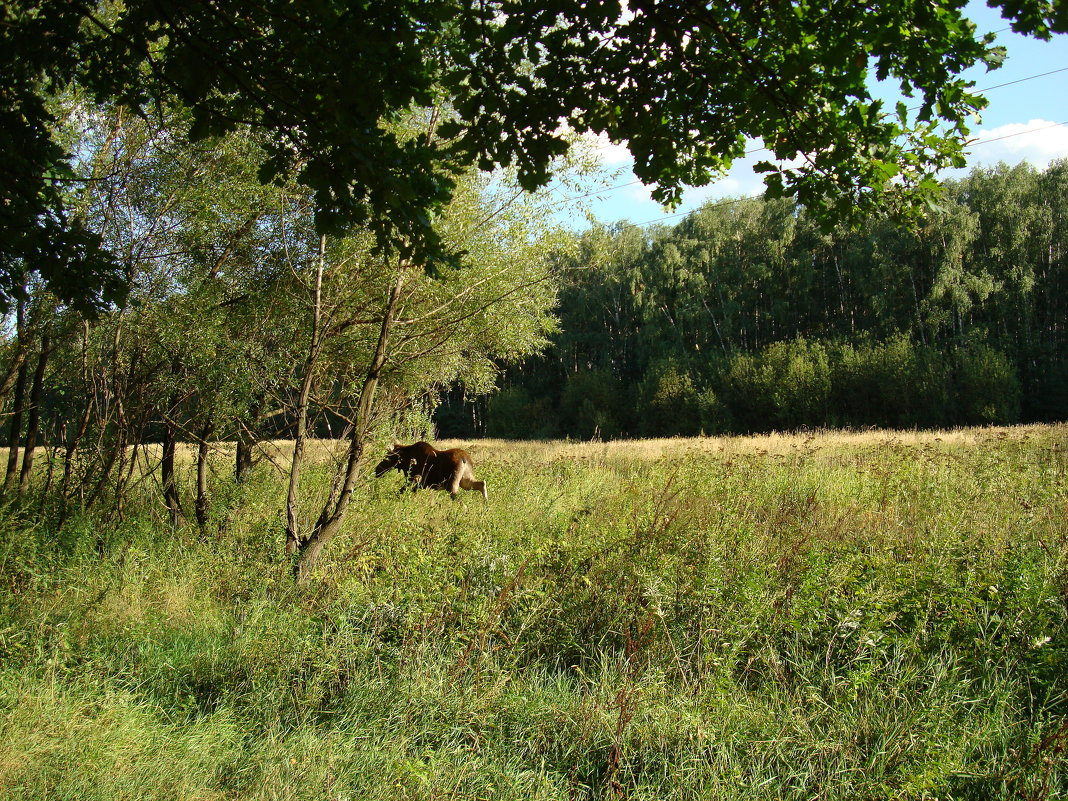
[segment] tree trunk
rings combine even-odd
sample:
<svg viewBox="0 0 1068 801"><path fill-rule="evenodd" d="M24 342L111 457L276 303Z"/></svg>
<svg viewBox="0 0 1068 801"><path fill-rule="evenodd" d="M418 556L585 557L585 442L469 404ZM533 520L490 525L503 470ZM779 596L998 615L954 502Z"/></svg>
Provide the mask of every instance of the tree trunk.
<svg viewBox="0 0 1068 801"><path fill-rule="evenodd" d="M29 414L19 486L19 494L25 494L28 489L29 485L39 431L41 402L43 391L43 378L52 349L50 336L46 333L41 336L41 349L33 378L29 402Z"/></svg>
<svg viewBox="0 0 1068 801"><path fill-rule="evenodd" d="M26 303L24 297L19 297L16 306L16 335L18 348L22 355L21 359L16 359L18 365L15 382L15 388L8 441L8 458L3 490L5 495L13 488L18 465L18 446L21 430L24 400L27 376L27 366L25 355L27 348L27 335L25 319L26 311ZM10 380L10 372L5 383Z"/></svg>
<svg viewBox="0 0 1068 801"><path fill-rule="evenodd" d="M237 427L237 443L235 463L235 480L239 483L245 482L259 460L256 455L256 448L264 419L263 415L266 404L266 398L261 396L253 403L244 417L236 419Z"/></svg>
<svg viewBox="0 0 1068 801"><path fill-rule="evenodd" d="M7 465L3 489L5 495L13 489L17 473L20 442L27 376L27 365L24 359L18 371L18 375L15 385L13 404L8 441L8 454Z"/></svg>
<svg viewBox="0 0 1068 801"><path fill-rule="evenodd" d="M176 388L172 394L168 410L164 418L165 426L160 464L162 492L167 510L168 509L172 525L177 526L183 517L175 472L177 429L174 420L182 401L179 392ZM173 357L171 365L171 374L175 381L175 386L179 386L178 378L181 371L181 365L178 357Z"/></svg>
<svg viewBox="0 0 1068 801"><path fill-rule="evenodd" d="M73 469L74 457L88 428L93 406L94 394L89 378L88 356L89 336L89 321L83 321L83 336L81 360L82 382L84 397L84 406L73 436L66 446L62 482L60 489L61 505L58 525L62 527L68 512L68 505L70 494L70 481Z"/></svg>
<svg viewBox="0 0 1068 801"><path fill-rule="evenodd" d="M175 463L177 436L175 427L169 415L165 422L165 430L162 444L161 471L162 492L166 506L169 512L172 524L176 526L179 524L182 514L175 473ZM177 406L176 402L172 407L172 411Z"/></svg>
<svg viewBox="0 0 1068 801"><path fill-rule="evenodd" d="M320 249L312 300L312 319L311 334L301 387L297 402L296 419L296 427L287 494L286 508L285 553L291 556L297 552L300 547L300 534L298 529L297 510L299 495L299 481L302 468L307 426L308 409L319 348L321 317L322 281L324 267L326 238L324 235L320 242Z"/></svg>
<svg viewBox="0 0 1068 801"><path fill-rule="evenodd" d="M119 429L116 433L116 445L108 450L97 481L84 501L84 507L87 511L92 507L103 493L104 488L110 480L111 474L120 453L125 447L125 434Z"/></svg>
<svg viewBox="0 0 1068 801"><path fill-rule="evenodd" d="M332 509L325 509L312 533L299 542L297 557L294 567L294 575L297 582L302 582L309 577L322 551L336 535L342 526L355 485L358 465L363 453L370 424L374 398L382 369L386 362L389 340L403 283L404 271L401 267L391 288L383 314L378 340L360 392L355 420L350 438L342 488L335 501L331 498Z"/></svg>
<svg viewBox="0 0 1068 801"><path fill-rule="evenodd" d="M20 370L24 365L26 353L25 342L20 338L16 345L16 349L11 361L8 365L2 381L0 381L0 407L8 395L16 381Z"/></svg>
<svg viewBox="0 0 1068 801"><path fill-rule="evenodd" d="M101 405L106 412L105 419L101 421L98 443L98 454L103 454L104 463L99 471L99 478L84 500L84 510L90 510L104 494L104 490L110 481L113 469L119 464L117 487L121 486L125 460L125 451L127 440L126 424L123 403L123 390L118 362L119 345L121 337L121 325L116 325L112 338L110 375L103 379L103 400ZM113 441L108 444L108 431L112 424L114 419ZM103 539L98 544L102 546ZM116 497L117 505L120 500Z"/></svg>
<svg viewBox="0 0 1068 801"><path fill-rule="evenodd" d="M208 468L209 440L213 432L213 425L210 420L204 426L199 439L197 461L197 496L195 508L196 519L202 536L207 528L209 499L208 486Z"/></svg>
<svg viewBox="0 0 1068 801"><path fill-rule="evenodd" d="M51 453L47 458L47 463L45 479L41 492L41 500L40 507L43 512L53 483L55 466L58 460L60 448L66 437L66 423L61 421L58 433L54 433L50 439L53 444Z"/></svg>
<svg viewBox="0 0 1068 801"><path fill-rule="evenodd" d="M239 429L237 437L237 446L235 464L235 479L239 483L246 481L253 467L254 462L253 458L255 445L255 441L250 432L242 425Z"/></svg>

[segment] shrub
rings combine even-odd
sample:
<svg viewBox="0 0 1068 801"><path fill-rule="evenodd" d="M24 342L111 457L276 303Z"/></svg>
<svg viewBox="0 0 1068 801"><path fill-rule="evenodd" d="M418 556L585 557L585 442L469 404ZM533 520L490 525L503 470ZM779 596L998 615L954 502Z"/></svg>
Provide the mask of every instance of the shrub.
<svg viewBox="0 0 1068 801"><path fill-rule="evenodd" d="M958 422L968 425L1010 424L1018 421L1020 409L1020 385L1011 363L1004 354L985 344L975 344L958 349L954 355L955 369L954 388Z"/></svg>
<svg viewBox="0 0 1068 801"><path fill-rule="evenodd" d="M582 439L618 437L627 430L630 397L622 383L607 369L582 370L570 375L563 389L560 402L559 421L563 433Z"/></svg>
<svg viewBox="0 0 1068 801"><path fill-rule="evenodd" d="M690 374L671 361L654 365L639 388L640 408L639 433L644 436L660 437L673 436L693 436L700 432L702 424L702 406L701 395Z"/></svg>
<svg viewBox="0 0 1068 801"><path fill-rule="evenodd" d="M774 401L776 428L793 429L803 426L820 426L827 422L831 377L827 351L821 342L799 338L792 341L774 343L766 349L762 357L764 371L767 375L765 381L772 386L772 397Z"/></svg>
<svg viewBox="0 0 1068 801"><path fill-rule="evenodd" d="M556 434L548 399L543 398L535 399L522 387L506 388L490 397L487 407L486 417L487 436L507 439L542 438Z"/></svg>

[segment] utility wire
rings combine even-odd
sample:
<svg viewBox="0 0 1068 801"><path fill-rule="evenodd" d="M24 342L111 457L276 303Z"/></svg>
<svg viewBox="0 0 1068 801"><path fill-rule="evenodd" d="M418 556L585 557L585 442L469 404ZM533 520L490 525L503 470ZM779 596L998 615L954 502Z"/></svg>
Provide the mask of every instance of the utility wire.
<svg viewBox="0 0 1068 801"><path fill-rule="evenodd" d="M1052 123L1041 127L1004 135L983 140L974 141L966 143L966 146L970 147L997 141L1027 134L1048 130L1056 127L1068 125L1068 121Z"/></svg>
<svg viewBox="0 0 1068 801"><path fill-rule="evenodd" d="M969 146L974 146L1050 129L1055 127L1068 126L1068 121L1055 123L1041 127L969 143ZM645 221L634 223L627 221L618 221L624 224L636 227L641 227L671 219L687 216L698 209L675 213ZM761 195L752 195L744 197L723 199L712 203L704 204L700 208L714 208L750 200L758 199Z"/></svg>
<svg viewBox="0 0 1068 801"><path fill-rule="evenodd" d="M562 198L559 205L576 200L612 192L642 183L639 178L625 183L603 188L578 195ZM987 92L992 90L1014 85L1068 71L1068 67L1064 67L1042 73L991 86L978 90L980 92ZM977 142L972 142L969 146L976 145L1033 132L1034 131L1025 131L1014 134L1009 134L1003 137ZM766 146L746 150L745 155L749 155L768 150ZM608 149L614 145L606 145L596 148L597 153ZM1068 123L1054 123L1051 127L1068 124ZM998 33L1011 29L1005 28L994 33ZM920 106L916 106L909 110L914 110ZM1045 127L1033 130L1045 130Z"/></svg>

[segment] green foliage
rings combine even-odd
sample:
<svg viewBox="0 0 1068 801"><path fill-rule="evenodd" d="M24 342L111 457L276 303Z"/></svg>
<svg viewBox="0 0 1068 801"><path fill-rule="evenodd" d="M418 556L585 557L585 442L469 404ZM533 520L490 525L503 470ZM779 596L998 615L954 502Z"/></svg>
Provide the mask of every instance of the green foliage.
<svg viewBox="0 0 1068 801"><path fill-rule="evenodd" d="M979 344L959 349L955 354L956 363L957 419L969 425L1011 424L1018 421L1020 408L1020 386L1013 366L1004 354L984 344Z"/></svg>
<svg viewBox="0 0 1068 801"><path fill-rule="evenodd" d="M821 343L810 343L802 338L788 343L774 343L764 352L762 360L766 383L772 392L772 398L778 413L774 428L795 429L811 420L825 419L828 411L828 400L831 384L827 351Z"/></svg>
<svg viewBox="0 0 1068 801"><path fill-rule="evenodd" d="M561 2L548 9L511 2L383 0L375 3L248 3L222 0L206 5L169 2L81 4L34 0L0 4L2 68L10 83L0 111L3 150L18 162L5 176L0 298L9 299L24 271L39 271L56 295L91 309L118 300L131 283L118 273L117 254L100 250L99 239L68 212L63 190L79 148L58 145L46 101L74 83L103 103L123 105L145 116L176 103L190 110L189 140L203 143L246 128L259 132L255 174L263 184L297 182L313 199L316 232L342 235L360 227L373 235L378 253L398 254L430 270L458 263L458 251L443 240L432 220L451 201L464 170L514 166L519 185L530 191L546 183L572 132L606 133L614 142L627 142L635 157L634 170L664 203L676 203L684 185L705 185L743 154L746 138L762 138L775 157L761 164L771 197L795 196L827 224L882 209L912 217L939 192L931 174L945 166L961 166L968 119L986 103L959 74L971 66L1000 67L1005 51L977 32L956 0L917 5L881 0L824 13L802 1L779 8L743 8L727 3L682 10L654 3L624 15L620 3ZM1066 28L1065 15L1044 0L1025 0L1001 6L1016 31L1045 38ZM920 106L889 113L869 92L869 62L878 80L895 80ZM434 123L427 135L412 137L392 126L413 109L424 109ZM799 166L783 167L801 152L819 154Z"/></svg>
<svg viewBox="0 0 1068 801"><path fill-rule="evenodd" d="M606 371L628 386L644 388L630 397L629 412L617 416L624 436L727 430L745 432L827 426L926 427L1062 419L1068 333L1062 323L1068 313L1068 266L1062 256L1068 233L1068 163L1056 162L1043 172L1024 166L976 170L962 181L947 183L947 202L917 230L908 230L885 218L872 218L858 229L822 234L809 210L783 200L738 199L707 204L671 229L623 226L586 232L562 259L561 329L546 354L507 374L503 382L560 409L564 388L592 369ZM720 412L703 412L696 396L709 392ZM665 365L678 364L677 375L667 377L663 396L656 398ZM579 435L570 415L561 414L561 434ZM664 414L671 397L678 406Z"/></svg>
<svg viewBox="0 0 1068 801"><path fill-rule="evenodd" d="M360 483L353 519L308 586L294 587L276 544L278 521L269 497L285 493L281 481L263 469L241 490L228 525L212 536L153 522L150 507L132 499L125 522L76 519L62 529L4 511L7 535L0 545L0 793L6 798L436 798L449 793L493 798L783 799L880 797L1055 799L1068 791L1064 751L1068 661L1065 495L1066 429L1062 426L913 435L837 435L615 444L477 446L478 474L490 481L491 501L452 501L442 493L399 494L390 479ZM326 485L327 470L308 479Z"/></svg>
<svg viewBox="0 0 1068 801"><path fill-rule="evenodd" d="M561 396L559 411L559 424L562 429L581 439L616 438L629 427L632 389L628 388L607 369L595 369L573 373L568 379Z"/></svg>
<svg viewBox="0 0 1068 801"><path fill-rule="evenodd" d="M486 415L487 419L487 432L490 436L507 439L527 438L531 436L550 436L554 430L553 424L545 400L534 400L524 388L518 387L501 390L489 399Z"/></svg>
<svg viewBox="0 0 1068 801"><path fill-rule="evenodd" d="M703 420L714 415L714 409L705 410L705 405L714 403L714 396L707 398L697 389L690 374L671 361L652 366L643 381L638 387L639 431L641 435L650 437L679 435L692 436L700 433Z"/></svg>
<svg viewBox="0 0 1068 801"><path fill-rule="evenodd" d="M832 406L835 423L855 426L875 426L904 428L948 426L956 419L951 396L952 377L948 362L937 349L920 345L900 335L881 342L864 341L854 344L845 344L836 349L832 381Z"/></svg>

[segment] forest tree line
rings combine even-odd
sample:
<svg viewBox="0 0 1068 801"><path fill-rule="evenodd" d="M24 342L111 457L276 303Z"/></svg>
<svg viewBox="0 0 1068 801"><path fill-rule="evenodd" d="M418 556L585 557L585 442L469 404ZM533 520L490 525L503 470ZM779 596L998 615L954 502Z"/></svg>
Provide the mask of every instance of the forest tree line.
<svg viewBox="0 0 1068 801"><path fill-rule="evenodd" d="M646 228L625 224L588 230L555 266L561 282L558 329L545 352L504 370L501 393L467 404L459 390L450 394L436 416L442 432L510 437L600 437L689 435L834 426L937 427L1063 420L1068 413L1068 163L1059 160L1043 171L1027 165L975 169L963 179L947 182L945 197L918 228L910 230L884 217L828 233L792 200L741 199L709 203L673 227Z"/></svg>

